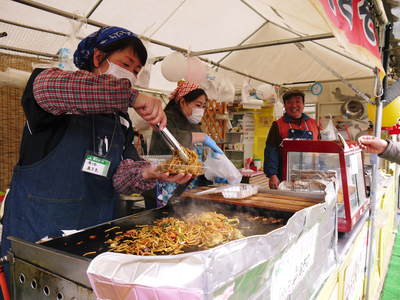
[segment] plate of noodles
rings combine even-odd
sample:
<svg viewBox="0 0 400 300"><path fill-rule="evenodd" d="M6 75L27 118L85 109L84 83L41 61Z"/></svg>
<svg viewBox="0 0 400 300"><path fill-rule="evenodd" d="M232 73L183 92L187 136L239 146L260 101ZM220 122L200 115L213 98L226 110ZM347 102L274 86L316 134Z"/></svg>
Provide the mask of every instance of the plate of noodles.
<svg viewBox="0 0 400 300"><path fill-rule="evenodd" d="M203 163L199 160L197 155L195 151L187 148L184 148L185 153L189 156L189 162L185 162L181 160L177 152L174 153L170 159L160 162L158 166L160 170L164 172L168 172L171 174L177 174L182 173L196 175L196 176L204 174L204 169Z"/></svg>

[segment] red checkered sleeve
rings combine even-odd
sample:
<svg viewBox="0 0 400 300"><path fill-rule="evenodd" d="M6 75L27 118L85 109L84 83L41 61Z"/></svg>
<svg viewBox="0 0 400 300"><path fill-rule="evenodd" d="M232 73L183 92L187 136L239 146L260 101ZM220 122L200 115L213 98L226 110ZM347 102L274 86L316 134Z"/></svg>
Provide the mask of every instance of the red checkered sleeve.
<svg viewBox="0 0 400 300"><path fill-rule="evenodd" d="M128 107L132 106L138 94L137 90L131 88L131 85L128 79L118 79L108 74L98 75L84 70L74 71L66 71L56 68L52 68L41 72L36 78L33 85L33 90L34 96L39 106L46 111L55 115L59 115L67 113L78 114L90 114L111 113L121 111L126 112Z"/></svg>
<svg viewBox="0 0 400 300"><path fill-rule="evenodd" d="M150 167L150 163L146 161L136 161L129 159L125 159L119 165L116 172L113 176L113 185L117 192L119 193L128 195L134 193L140 193L144 191L148 190L154 187L157 181L153 179L144 179L142 175L142 170L145 168Z"/></svg>

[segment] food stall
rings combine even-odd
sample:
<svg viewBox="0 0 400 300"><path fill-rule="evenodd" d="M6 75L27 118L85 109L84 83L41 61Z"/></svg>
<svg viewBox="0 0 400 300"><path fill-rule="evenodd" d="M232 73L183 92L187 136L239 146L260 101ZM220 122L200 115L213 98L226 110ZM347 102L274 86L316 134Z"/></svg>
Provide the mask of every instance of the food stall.
<svg viewBox="0 0 400 300"><path fill-rule="evenodd" d="M398 177L385 175L379 176L379 191L376 196L378 207L376 234L372 241L376 250L371 252L369 238L371 222L366 214L370 200L366 196L359 149L347 150L336 148L331 153L339 156L342 169L334 168L340 181L326 184L322 192L293 190L275 192L260 188L258 193L242 199L231 199L199 189L175 197L168 206L140 213L94 226L70 235L39 243L31 243L12 237L12 249L9 256L12 279L11 293L15 299L52 299L113 299L157 297L161 299L331 299L361 299L366 293L373 299L379 292L385 276L394 236L397 187ZM215 50L191 51L175 45L187 45L187 36L178 30L192 26L192 32L200 32L191 20L185 19L185 25L163 31L177 33L174 45L151 38L146 38L149 42L199 57L220 71L207 73L207 78L230 76L236 87L242 86L243 76L254 81L254 85L266 84L281 88L306 82L323 81L324 89L318 101L325 100L326 112L334 105L329 97L335 87L329 85L336 77L316 63L299 44L336 67L342 76L356 82L363 81L363 89L372 87L371 66L342 54L343 47L330 43L333 35L323 19L313 8L313 2L295 3L268 1L268 6L260 1L225 1L225 5L230 7L248 21L238 24L237 17L228 14L234 22L217 28L228 28L229 32L221 32L214 28L211 36L205 29L203 38L195 35L200 42L187 48ZM187 249L173 255L162 253L152 256L109 252L110 238L115 238L129 230L143 228L164 217L180 218L194 212L218 212L230 219L238 219L244 237L227 241L214 247ZM7 52L0 57L6 61L5 68L10 66L32 72L32 64L44 63L38 56L48 59L59 59L54 49L41 49L44 34L49 34L57 45L57 39L69 34L64 30L43 28L40 22L34 26L3 20L8 32L23 28L24 34L14 43L2 44L0 48ZM272 122L272 104L255 117L253 122L245 122L244 130L255 126L253 133L243 131L244 145L228 145L233 157L241 166L244 152L253 147L256 158L261 159L267 125ZM241 132L232 132L227 135L223 128L227 126L226 104L212 101L214 114L206 114L206 126L214 139L236 138ZM87 15L86 24L77 36L109 23L110 19L100 17L115 9L108 1L99 1ZM67 11L29 1L18 1L26 12L31 9L75 20L79 17ZM7 106L3 107L3 116L14 106L22 91L19 85L17 97L13 88L7 88ZM203 26L209 25L209 18L219 22L221 9L203 11ZM176 3L176 9L170 16L157 19L169 21L180 8L185 12L177 15L191 16L188 4ZM204 45L204 41L219 41L237 31L238 38L226 44ZM13 15L22 8L8 0L2 13ZM35 56L17 66L15 57L8 52L30 54ZM304 169L292 170L295 164L288 162L288 178L306 173ZM373 264L370 277L365 272L368 253L372 253ZM2 143L2 158L17 153L17 146L6 150ZM24 121L19 111L18 126L6 121L6 125L21 131ZM164 50L153 56L155 69L160 67L157 60L168 55ZM218 62L211 61L212 55L232 51ZM144 32L154 25L150 17L140 22L149 26L138 31ZM11 169L17 158L7 160L7 168ZM92 20L90 16L98 8L103 11ZM294 20L290 12L294 9L301 18ZM138 10L131 4L126 4L125 11ZM251 25L246 33L240 31L246 23ZM1 177L2 190L9 178ZM275 219L279 219L279 223L269 224L263 223ZM367 289L367 280L372 281L372 287ZM241 45L234 47L216 49L222 46ZM171 89L163 80L162 88ZM72 5L86 6L71 0ZM35 49L24 49L33 44ZM211 0L203 5L213 5ZM394 166L389 167L394 175Z"/></svg>

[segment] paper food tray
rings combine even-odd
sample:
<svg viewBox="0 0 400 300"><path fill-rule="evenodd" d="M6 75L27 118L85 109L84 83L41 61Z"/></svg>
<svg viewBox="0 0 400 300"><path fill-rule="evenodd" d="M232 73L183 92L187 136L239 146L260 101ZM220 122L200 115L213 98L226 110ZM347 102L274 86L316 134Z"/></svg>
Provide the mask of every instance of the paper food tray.
<svg viewBox="0 0 400 300"><path fill-rule="evenodd" d="M231 185L222 190L222 194L224 198L238 199L245 198L249 197L255 194L257 194L258 190L258 186L257 185L247 184L239 184L235 185Z"/></svg>

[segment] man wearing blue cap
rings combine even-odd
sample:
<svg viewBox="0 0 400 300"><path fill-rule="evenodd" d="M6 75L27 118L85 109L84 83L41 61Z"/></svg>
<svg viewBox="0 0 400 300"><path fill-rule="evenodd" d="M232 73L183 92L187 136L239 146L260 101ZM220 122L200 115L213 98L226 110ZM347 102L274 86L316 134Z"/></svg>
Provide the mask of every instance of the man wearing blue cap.
<svg viewBox="0 0 400 300"><path fill-rule="evenodd" d="M79 71L65 71L55 68L44 70L35 68L28 82L23 95L22 102L27 120L23 134L20 151L20 158L14 170L10 191L6 199L1 250L4 256L11 245L6 237L14 236L33 242L47 236L61 236L61 230L84 228L113 219L119 193L129 194L150 189L155 185L156 179L181 183L187 182L192 175L182 174L171 176L167 173L161 173L138 156L132 144L133 135L132 126L127 113L128 107L133 107L141 117L154 126L159 124L161 128L165 127L166 118L159 100L140 93L133 88L137 75L147 60L147 52L141 40L131 32L121 27L105 27L82 40L74 54L74 62Z"/></svg>

